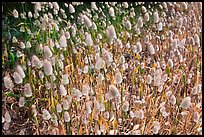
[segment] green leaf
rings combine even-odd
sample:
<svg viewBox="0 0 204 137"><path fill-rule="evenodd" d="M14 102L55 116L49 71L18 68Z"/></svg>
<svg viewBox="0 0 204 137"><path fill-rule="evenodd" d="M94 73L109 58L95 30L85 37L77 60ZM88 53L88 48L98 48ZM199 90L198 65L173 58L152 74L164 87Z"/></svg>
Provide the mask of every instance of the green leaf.
<svg viewBox="0 0 204 137"><path fill-rule="evenodd" d="M5 95L9 97L16 97L14 98L19 99L19 96L15 94L10 92L6 92Z"/></svg>

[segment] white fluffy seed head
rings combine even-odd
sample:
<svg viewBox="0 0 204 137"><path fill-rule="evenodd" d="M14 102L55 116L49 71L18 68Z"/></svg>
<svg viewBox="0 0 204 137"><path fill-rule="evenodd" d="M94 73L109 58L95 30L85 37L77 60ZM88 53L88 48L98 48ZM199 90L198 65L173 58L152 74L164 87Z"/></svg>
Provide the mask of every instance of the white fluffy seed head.
<svg viewBox="0 0 204 137"><path fill-rule="evenodd" d="M139 53L142 51L142 46L140 42L137 42L136 45L138 54Z"/></svg>
<svg viewBox="0 0 204 137"><path fill-rule="evenodd" d="M84 21L85 26L88 28L92 26L92 23L90 19L85 15L83 15Z"/></svg>
<svg viewBox="0 0 204 137"><path fill-rule="evenodd" d="M129 102L127 101L125 101L122 106L122 110L125 112L127 112L129 109Z"/></svg>
<svg viewBox="0 0 204 137"><path fill-rule="evenodd" d="M84 96L88 96L90 89L89 85L85 84L82 86L82 93Z"/></svg>
<svg viewBox="0 0 204 137"><path fill-rule="evenodd" d="M4 115L5 121L8 123L12 122L11 121L11 117L8 111L6 111Z"/></svg>
<svg viewBox="0 0 204 137"><path fill-rule="evenodd" d="M44 68L44 71L45 75L50 76L53 74L53 70L52 65L50 62L51 61L49 61L46 59L45 59L43 64Z"/></svg>
<svg viewBox="0 0 204 137"><path fill-rule="evenodd" d="M200 115L198 112L194 112L193 118L194 122L198 122L199 121Z"/></svg>
<svg viewBox="0 0 204 137"><path fill-rule="evenodd" d="M18 12L15 8L13 11L13 14L14 18L18 18L19 16Z"/></svg>
<svg viewBox="0 0 204 137"><path fill-rule="evenodd" d="M158 23L159 21L159 15L157 11L155 12L154 13L154 23Z"/></svg>
<svg viewBox="0 0 204 137"><path fill-rule="evenodd" d="M29 83L28 83L24 85L24 95L27 97L31 97L32 95L32 91L31 87Z"/></svg>
<svg viewBox="0 0 204 137"><path fill-rule="evenodd" d="M152 44L150 43L149 42L148 49L151 55L155 54L155 50Z"/></svg>
<svg viewBox="0 0 204 137"><path fill-rule="evenodd" d="M149 13L147 11L144 16L144 21L149 21Z"/></svg>
<svg viewBox="0 0 204 137"><path fill-rule="evenodd" d="M163 25L162 22L160 22L157 27L158 31L162 31L163 26L161 25Z"/></svg>
<svg viewBox="0 0 204 137"><path fill-rule="evenodd" d="M56 109L58 113L61 113L62 111L62 107L60 103L59 103L56 105Z"/></svg>
<svg viewBox="0 0 204 137"><path fill-rule="evenodd" d="M142 17L139 17L137 23L137 27L139 28L143 27L143 21Z"/></svg>
<svg viewBox="0 0 204 137"><path fill-rule="evenodd" d="M127 30L131 30L131 22L128 20L125 25L125 26Z"/></svg>
<svg viewBox="0 0 204 137"><path fill-rule="evenodd" d="M198 35L199 34L195 34L194 36L194 40L196 45L200 46L200 39Z"/></svg>
<svg viewBox="0 0 204 137"><path fill-rule="evenodd" d="M93 46L93 41L91 35L92 34L86 34L86 38L85 41L87 46Z"/></svg>
<svg viewBox="0 0 204 137"><path fill-rule="evenodd" d="M19 104L19 107L23 107L25 102L25 101L24 97L20 97L18 104Z"/></svg>
<svg viewBox="0 0 204 137"><path fill-rule="evenodd" d="M99 70L104 67L105 61L100 57L99 57L96 62L95 65L95 69Z"/></svg>
<svg viewBox="0 0 204 137"><path fill-rule="evenodd" d="M62 84L67 85L69 82L68 76L69 75L65 74L63 75L62 76Z"/></svg>
<svg viewBox="0 0 204 137"><path fill-rule="evenodd" d="M114 8L112 7L109 8L109 13L111 17L115 17L115 15Z"/></svg>
<svg viewBox="0 0 204 137"><path fill-rule="evenodd" d="M22 79L22 78L19 73L15 71L13 75L14 79L14 82L17 84L21 84L23 80Z"/></svg>
<svg viewBox="0 0 204 137"><path fill-rule="evenodd" d="M144 117L144 112L141 108L140 110L135 112L135 117L141 119L145 118Z"/></svg>
<svg viewBox="0 0 204 137"><path fill-rule="evenodd" d="M69 104L67 100L64 100L63 103L63 108L64 110L68 110L69 108Z"/></svg>
<svg viewBox="0 0 204 137"><path fill-rule="evenodd" d="M69 13L75 13L75 9L72 4L69 4Z"/></svg>
<svg viewBox="0 0 204 137"><path fill-rule="evenodd" d="M61 84L60 87L60 95L62 96L66 96L67 95L67 91L64 86L64 85Z"/></svg>
<svg viewBox="0 0 204 137"><path fill-rule="evenodd" d="M187 97L183 99L180 105L180 107L184 109L188 109L190 107L191 103L191 97Z"/></svg>
<svg viewBox="0 0 204 137"><path fill-rule="evenodd" d="M21 66L19 64L16 69L16 70L20 75L22 78L25 78L25 74Z"/></svg>
<svg viewBox="0 0 204 137"><path fill-rule="evenodd" d="M64 118L65 122L69 122L70 121L70 117L69 112L65 111L64 114Z"/></svg>
<svg viewBox="0 0 204 137"><path fill-rule="evenodd" d="M168 59L168 64L170 68L172 68L174 64L173 63L172 59Z"/></svg>
<svg viewBox="0 0 204 137"><path fill-rule="evenodd" d="M44 57L47 59L51 58L53 54L52 53L49 47L47 46L45 46L44 49Z"/></svg>
<svg viewBox="0 0 204 137"><path fill-rule="evenodd" d="M147 84L151 84L152 82L152 76L150 75L147 76L147 82L146 80Z"/></svg>
<svg viewBox="0 0 204 137"><path fill-rule="evenodd" d="M43 116L43 120L49 120L51 117L50 113L46 110L45 109L41 112L43 113L42 118Z"/></svg>
<svg viewBox="0 0 204 137"><path fill-rule="evenodd" d="M113 98L120 96L120 94L116 86L114 85L109 85L109 92L110 94L109 95Z"/></svg>
<svg viewBox="0 0 204 137"><path fill-rule="evenodd" d="M91 114L92 110L91 111L90 103L88 102L86 102L86 112L87 114Z"/></svg>
<svg viewBox="0 0 204 137"><path fill-rule="evenodd" d="M110 40L111 42L113 39L117 39L115 28L112 24L111 26L108 26L106 36L107 34L107 36Z"/></svg>
<svg viewBox="0 0 204 137"><path fill-rule="evenodd" d="M62 35L60 38L60 46L63 48L67 47L67 41L65 35Z"/></svg>
<svg viewBox="0 0 204 137"><path fill-rule="evenodd" d="M121 84L123 80L121 72L118 70L116 73L114 81L114 84Z"/></svg>

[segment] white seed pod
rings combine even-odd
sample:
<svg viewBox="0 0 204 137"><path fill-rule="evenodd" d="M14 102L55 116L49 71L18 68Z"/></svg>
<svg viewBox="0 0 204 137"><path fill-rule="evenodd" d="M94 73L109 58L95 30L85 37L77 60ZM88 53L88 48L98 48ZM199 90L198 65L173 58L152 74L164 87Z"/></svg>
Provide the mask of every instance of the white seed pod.
<svg viewBox="0 0 204 137"><path fill-rule="evenodd" d="M116 74L114 80L114 84L121 84L123 80L121 72L118 70L117 69Z"/></svg>
<svg viewBox="0 0 204 137"><path fill-rule="evenodd" d="M53 70L52 65L50 62L51 61L49 61L46 59L45 59L43 64L44 68L44 72L46 76L51 76L53 74Z"/></svg>
<svg viewBox="0 0 204 137"><path fill-rule="evenodd" d="M130 111L130 117L132 118L136 117L135 116L133 111Z"/></svg>
<svg viewBox="0 0 204 137"><path fill-rule="evenodd" d="M66 96L67 95L67 91L64 86L64 85L61 84L60 87L60 95L62 96Z"/></svg>
<svg viewBox="0 0 204 137"><path fill-rule="evenodd" d="M20 97L18 104L19 104L19 107L23 107L25 102L25 101L24 97Z"/></svg>
<svg viewBox="0 0 204 137"><path fill-rule="evenodd" d="M200 39L197 33L196 35L195 33L194 38L195 44L199 46L197 47L200 47Z"/></svg>
<svg viewBox="0 0 204 137"><path fill-rule="evenodd" d="M91 114L92 110L91 109L90 103L88 102L86 102L86 112L87 114Z"/></svg>
<svg viewBox="0 0 204 137"><path fill-rule="evenodd" d="M64 110L68 110L69 108L69 104L67 100L64 100L63 103L63 108Z"/></svg>
<svg viewBox="0 0 204 137"><path fill-rule="evenodd" d="M14 82L17 84L21 84L23 80L22 79L22 78L19 73L15 71L13 75L14 79Z"/></svg>
<svg viewBox="0 0 204 137"><path fill-rule="evenodd" d="M5 121L3 128L4 130L8 130L10 126L10 123L6 122Z"/></svg>
<svg viewBox="0 0 204 137"><path fill-rule="evenodd" d="M144 16L144 21L149 21L149 13L147 11Z"/></svg>
<svg viewBox="0 0 204 137"><path fill-rule="evenodd" d="M187 97L183 99L180 105L180 107L184 109L188 109L190 107L191 103L191 97Z"/></svg>
<svg viewBox="0 0 204 137"><path fill-rule="evenodd" d="M163 25L161 21L157 26L157 30L160 31L162 31L163 26L161 25Z"/></svg>
<svg viewBox="0 0 204 137"><path fill-rule="evenodd" d="M20 75L22 78L25 78L25 74L21 66L19 64L16 69L16 70Z"/></svg>
<svg viewBox="0 0 204 137"><path fill-rule="evenodd" d="M192 88L192 94L195 95L198 93L197 86L196 86Z"/></svg>
<svg viewBox="0 0 204 137"><path fill-rule="evenodd" d="M87 46L93 46L93 41L91 35L92 34L86 34L86 37L85 42Z"/></svg>
<svg viewBox="0 0 204 137"><path fill-rule="evenodd" d="M5 121L5 119L2 115L2 123L6 122Z"/></svg>
<svg viewBox="0 0 204 137"><path fill-rule="evenodd" d="M96 7L96 2L91 2L91 9L98 10L97 5Z"/></svg>
<svg viewBox="0 0 204 137"><path fill-rule="evenodd" d="M171 69L172 68L174 64L173 63L172 59L168 59L168 65Z"/></svg>
<svg viewBox="0 0 204 137"><path fill-rule="evenodd" d="M137 27L139 28L143 27L143 21L142 17L139 17L137 23Z"/></svg>
<svg viewBox="0 0 204 137"><path fill-rule="evenodd" d="M90 89L89 85L85 84L82 86L82 93L84 96L88 96Z"/></svg>
<svg viewBox="0 0 204 137"><path fill-rule="evenodd" d="M5 121L6 123L10 123L11 121L11 117L8 111L6 111L4 115Z"/></svg>
<svg viewBox="0 0 204 137"><path fill-rule="evenodd" d="M70 121L70 117L69 112L65 111L64 114L64 118L65 122L69 122Z"/></svg>
<svg viewBox="0 0 204 137"><path fill-rule="evenodd" d="M147 84L151 84L152 82L152 76L150 75L147 76L147 82L146 80Z"/></svg>
<svg viewBox="0 0 204 137"><path fill-rule="evenodd" d="M28 18L32 18L32 12L30 10L28 13Z"/></svg>
<svg viewBox="0 0 204 137"><path fill-rule="evenodd" d="M44 57L47 59L51 58L53 54L52 53L49 47L47 46L45 46L44 49Z"/></svg>
<svg viewBox="0 0 204 137"><path fill-rule="evenodd" d="M127 112L129 109L129 102L127 101L125 101L122 106L122 110L125 112Z"/></svg>
<svg viewBox="0 0 204 137"><path fill-rule="evenodd" d="M87 74L89 69L88 65L85 65L83 71L84 74Z"/></svg>
<svg viewBox="0 0 204 137"><path fill-rule="evenodd" d="M33 105L30 107L32 108L32 112L34 116L37 116L37 112L38 113L36 109L36 107L37 106Z"/></svg>
<svg viewBox="0 0 204 137"><path fill-rule="evenodd" d="M65 35L62 35L60 38L60 46L63 48L67 47L67 41Z"/></svg>
<svg viewBox="0 0 204 137"><path fill-rule="evenodd" d="M109 8L109 13L111 17L115 17L115 15L114 8L112 7Z"/></svg>
<svg viewBox="0 0 204 137"><path fill-rule="evenodd" d="M62 77L62 84L67 85L69 82L68 75L67 74L63 74Z"/></svg>
<svg viewBox="0 0 204 137"><path fill-rule="evenodd" d="M142 6L141 11L142 9L142 13L146 13L147 11L146 7L144 6Z"/></svg>
<svg viewBox="0 0 204 137"><path fill-rule="evenodd" d="M131 30L131 23L128 19L128 22L127 20L125 26L127 30Z"/></svg>
<svg viewBox="0 0 204 137"><path fill-rule="evenodd" d="M169 100L172 105L175 105L176 103L176 97L173 95L171 95L170 100Z"/></svg>
<svg viewBox="0 0 204 137"><path fill-rule="evenodd" d="M59 103L56 105L56 109L58 113L61 113L62 111L62 107L60 103Z"/></svg>
<svg viewBox="0 0 204 137"><path fill-rule="evenodd" d="M14 18L18 18L19 16L18 12L15 8L13 11L13 14Z"/></svg>
<svg viewBox="0 0 204 137"><path fill-rule="evenodd" d="M159 21L159 15L157 11L155 12L154 13L154 23L158 23Z"/></svg>
<svg viewBox="0 0 204 137"><path fill-rule="evenodd" d="M107 33L106 34L107 36L110 40L117 39L115 28L112 24L111 26L108 26L107 29Z"/></svg>
<svg viewBox="0 0 204 137"><path fill-rule="evenodd" d="M28 83L24 85L24 95L27 97L31 97L32 95L32 91L31 87L29 83Z"/></svg>
<svg viewBox="0 0 204 137"><path fill-rule="evenodd" d="M129 6L127 2L122 2L123 9L124 7L125 9L129 7L127 6Z"/></svg>
<svg viewBox="0 0 204 137"><path fill-rule="evenodd" d="M109 94L112 98L117 97L121 96L120 95L120 94L116 86L114 85L109 85Z"/></svg>
<svg viewBox="0 0 204 137"><path fill-rule="evenodd" d="M52 2L52 4L55 10L58 11L59 11L59 6L57 2Z"/></svg>
<svg viewBox="0 0 204 137"><path fill-rule="evenodd" d="M198 112L194 112L193 119L194 122L198 122L200 117L200 114Z"/></svg>
<svg viewBox="0 0 204 137"><path fill-rule="evenodd" d="M144 117L144 112L141 108L139 111L137 111L134 113L136 118L143 119Z"/></svg>
<svg viewBox="0 0 204 137"><path fill-rule="evenodd" d="M75 13L75 8L71 5L73 4L69 4L69 13Z"/></svg>
<svg viewBox="0 0 204 137"><path fill-rule="evenodd" d="M26 48L31 48L32 47L30 41L27 41L26 44Z"/></svg>
<svg viewBox="0 0 204 137"><path fill-rule="evenodd" d="M44 114L42 114L43 120L48 120L52 117L51 116L49 112L47 110L43 109L42 113Z"/></svg>
<svg viewBox="0 0 204 137"><path fill-rule="evenodd" d="M24 42L20 42L20 45L21 49L25 49L25 43Z"/></svg>
<svg viewBox="0 0 204 137"><path fill-rule="evenodd" d="M155 50L152 44L150 43L149 42L148 49L151 55L155 54Z"/></svg>
<svg viewBox="0 0 204 137"><path fill-rule="evenodd" d="M95 65L95 69L99 70L104 67L105 61L100 57L99 57L96 62Z"/></svg>
<svg viewBox="0 0 204 137"><path fill-rule="evenodd" d="M170 89L167 93L166 91L166 96L169 97L172 95L172 91Z"/></svg>
<svg viewBox="0 0 204 137"><path fill-rule="evenodd" d="M44 78L44 74L41 70L37 73L39 74L39 78L42 79Z"/></svg>
<svg viewBox="0 0 204 137"><path fill-rule="evenodd" d="M138 54L139 53L142 51L142 46L140 42L137 42L136 45L137 50L136 48Z"/></svg>
<svg viewBox="0 0 204 137"><path fill-rule="evenodd" d="M90 19L85 15L83 15L84 23L87 28L88 28L92 26L92 23Z"/></svg>
<svg viewBox="0 0 204 137"><path fill-rule="evenodd" d="M109 119L109 112L107 111L104 112L104 117L105 119Z"/></svg>

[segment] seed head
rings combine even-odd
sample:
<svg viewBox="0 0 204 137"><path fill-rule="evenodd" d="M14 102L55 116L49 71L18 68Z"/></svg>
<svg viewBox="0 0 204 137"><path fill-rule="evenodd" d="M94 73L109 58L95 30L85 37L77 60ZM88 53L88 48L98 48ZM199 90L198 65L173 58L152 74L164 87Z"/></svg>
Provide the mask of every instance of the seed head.
<svg viewBox="0 0 204 137"><path fill-rule="evenodd" d="M183 99L180 105L180 107L184 109L188 109L191 104L191 97L187 97Z"/></svg>
<svg viewBox="0 0 204 137"><path fill-rule="evenodd" d="M32 91L31 87L29 83L28 83L24 85L24 95L27 97L31 97L32 95Z"/></svg>
<svg viewBox="0 0 204 137"><path fill-rule="evenodd" d="M52 65L50 62L51 61L49 61L46 59L45 59L43 64L44 68L44 71L45 75L50 76L53 74L53 70Z"/></svg>

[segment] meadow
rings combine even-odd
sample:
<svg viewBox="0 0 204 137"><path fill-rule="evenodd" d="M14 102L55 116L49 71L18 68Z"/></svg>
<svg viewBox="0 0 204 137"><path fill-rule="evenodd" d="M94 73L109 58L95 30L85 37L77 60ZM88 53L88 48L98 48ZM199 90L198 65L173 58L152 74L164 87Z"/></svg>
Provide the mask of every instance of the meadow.
<svg viewBox="0 0 204 137"><path fill-rule="evenodd" d="M66 2L19 2L13 3L2 2L2 134L7 135L202 135L202 2Z"/></svg>

